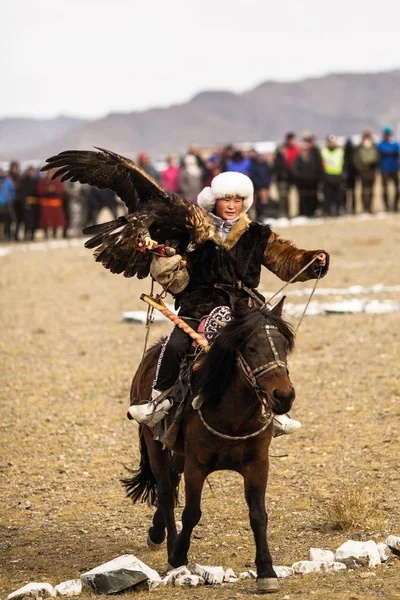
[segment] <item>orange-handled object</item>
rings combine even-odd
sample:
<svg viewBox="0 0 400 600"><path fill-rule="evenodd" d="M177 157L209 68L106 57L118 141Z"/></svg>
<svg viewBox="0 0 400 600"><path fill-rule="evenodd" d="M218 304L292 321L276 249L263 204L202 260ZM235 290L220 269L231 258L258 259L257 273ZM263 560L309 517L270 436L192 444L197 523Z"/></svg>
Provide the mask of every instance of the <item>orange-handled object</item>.
<svg viewBox="0 0 400 600"><path fill-rule="evenodd" d="M157 309L186 333L200 346L206 351L208 351L210 347L209 343L205 340L203 336L197 332L192 328L182 319L167 308L164 303L160 300L156 301L151 297L143 293L140 298L151 306Z"/></svg>

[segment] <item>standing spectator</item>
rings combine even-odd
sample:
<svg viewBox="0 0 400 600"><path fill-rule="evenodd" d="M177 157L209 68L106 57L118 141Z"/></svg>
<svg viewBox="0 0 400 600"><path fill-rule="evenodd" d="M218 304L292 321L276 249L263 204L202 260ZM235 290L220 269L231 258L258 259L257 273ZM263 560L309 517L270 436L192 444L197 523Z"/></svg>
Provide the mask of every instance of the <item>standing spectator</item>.
<svg viewBox="0 0 400 600"><path fill-rule="evenodd" d="M194 203L197 203L197 197L203 188L203 169L199 166L197 158L194 154L187 154L183 160L183 165L180 170L179 177L179 187L184 197Z"/></svg>
<svg viewBox="0 0 400 600"><path fill-rule="evenodd" d="M244 155L240 150L236 150L233 154L231 159L227 160L226 171L233 172L239 172L244 174L248 176L250 171L250 166L251 162L249 158L244 156Z"/></svg>
<svg viewBox="0 0 400 600"><path fill-rule="evenodd" d="M13 207L15 196L15 191L13 183L10 177L0 168L0 223L4 223L3 241L11 241L11 224L14 218L14 207Z"/></svg>
<svg viewBox="0 0 400 600"><path fill-rule="evenodd" d="M294 181L297 187L299 196L299 215L310 217L315 216L315 212L318 206L318 186L322 178L323 167L320 152L314 145L314 139L312 135L308 133L303 135L302 144L299 153L293 163L293 173Z"/></svg>
<svg viewBox="0 0 400 600"><path fill-rule="evenodd" d="M202 157L198 148L194 146L191 146L188 150L188 151L187 155L191 155L195 156L198 165L201 170L202 174L202 178L203 184L206 179L207 179L208 173L206 162Z"/></svg>
<svg viewBox="0 0 400 600"><path fill-rule="evenodd" d="M215 161L213 157L212 160L207 160L206 165L207 170L206 172L206 176L204 180L204 185L208 187L212 186L211 185L212 179L216 176L221 173L221 169L220 164L218 159L216 160Z"/></svg>
<svg viewBox="0 0 400 600"><path fill-rule="evenodd" d="M180 190L179 185L179 167L175 163L174 157L170 154L166 159L167 168L161 172L160 177L160 182L162 186L166 189L175 193L179 193Z"/></svg>
<svg viewBox="0 0 400 600"><path fill-rule="evenodd" d="M89 212L88 219L89 225L93 225L97 224L98 216L101 210L105 208L111 212L113 219L118 219L117 198L115 192L109 189L100 189L94 186L91 186L89 192Z"/></svg>
<svg viewBox="0 0 400 600"><path fill-rule="evenodd" d="M268 163L265 158L254 151L252 151L251 156L249 176L253 183L256 201L255 205L256 213L256 221L261 222L261 224L266 217L266 211L269 199L269 190L271 183L271 171Z"/></svg>
<svg viewBox="0 0 400 600"><path fill-rule="evenodd" d="M24 203L24 218L25 228L24 237L25 241L34 241L35 233L39 226L40 210L38 194L38 177L36 169L32 166L29 166L21 179L20 193Z"/></svg>
<svg viewBox="0 0 400 600"><path fill-rule="evenodd" d="M398 210L400 192L399 191L399 169L400 165L399 161L400 151L400 147L399 142L393 139L393 132L390 126L383 129L383 139L378 145L378 149L380 156L380 169L382 177L383 198L386 210L389 211L388 183L392 181L395 189L393 207L394 212Z"/></svg>
<svg viewBox="0 0 400 600"><path fill-rule="evenodd" d="M360 179L362 191L362 198L363 210L368 213L372 213L373 207L373 188L375 181L377 167L379 163L379 153L376 145L373 140L372 131L368 129L362 133L362 142L356 149L354 155L354 164Z"/></svg>
<svg viewBox="0 0 400 600"><path fill-rule="evenodd" d="M78 182L67 181L64 183L66 203L63 205L67 207L69 212L67 220L71 236L75 237L81 235L82 229L87 225L89 216L89 198L91 187L87 184L81 184Z"/></svg>
<svg viewBox="0 0 400 600"><path fill-rule="evenodd" d="M291 132L286 135L285 142L282 146L278 148L275 154L274 167L278 190L280 210L280 216L289 217L289 195L291 187L294 182L293 179L293 171L292 169L294 161L300 151L299 147L296 143L296 135Z"/></svg>
<svg viewBox="0 0 400 600"><path fill-rule="evenodd" d="M24 223L24 201L21 195L20 191L21 179L20 166L17 160L10 163L9 173L9 177L14 185L15 195L13 207L13 217L15 221L14 239L17 241L19 240L19 232L21 227Z"/></svg>
<svg viewBox="0 0 400 600"><path fill-rule="evenodd" d="M332 134L327 137L327 145L321 151L324 173L324 213L329 216L338 216L340 213L340 209L342 202L342 196L343 192L342 188L344 177L344 150L337 145L337 140L335 135Z"/></svg>
<svg viewBox="0 0 400 600"><path fill-rule="evenodd" d="M222 149L220 153L219 160L220 172L225 172L228 170L227 167L228 163L232 158L235 150L234 149L232 145L227 145Z"/></svg>
<svg viewBox="0 0 400 600"><path fill-rule="evenodd" d="M40 205L40 217L39 224L40 228L44 229L45 237L49 238L49 230L52 229L53 237L57 238L57 230L60 226L64 231L67 224L63 208L64 186L59 179L52 181L50 177L54 174L54 170L46 172L43 178L39 179L37 189Z"/></svg>
<svg viewBox="0 0 400 600"><path fill-rule="evenodd" d="M140 167L147 173L155 180L158 182L160 181L159 173L158 173L157 169L153 166L152 161L148 154L144 152L142 152L138 154L137 161Z"/></svg>
<svg viewBox="0 0 400 600"><path fill-rule="evenodd" d="M356 214L356 198L355 187L356 189L357 172L354 163L354 146L350 138L345 142L344 151L344 160L345 182L345 188L343 196L343 202L345 213L349 213Z"/></svg>

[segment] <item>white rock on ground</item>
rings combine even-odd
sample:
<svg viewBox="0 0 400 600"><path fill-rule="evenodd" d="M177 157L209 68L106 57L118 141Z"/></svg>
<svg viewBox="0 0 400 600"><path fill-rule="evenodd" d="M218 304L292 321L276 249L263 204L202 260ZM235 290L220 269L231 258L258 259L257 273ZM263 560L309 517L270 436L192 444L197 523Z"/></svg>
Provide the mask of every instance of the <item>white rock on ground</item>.
<svg viewBox="0 0 400 600"><path fill-rule="evenodd" d="M379 551L376 542L372 540L364 542L349 540L343 544L336 550L335 557L336 561L344 562L348 559L354 558L355 559L366 559L369 566L375 566L381 562Z"/></svg>
<svg viewBox="0 0 400 600"><path fill-rule="evenodd" d="M309 555L308 559L311 561L326 561L331 562L335 561L335 556L333 552L329 550L325 550L318 548L312 547L309 551Z"/></svg>
<svg viewBox="0 0 400 600"><path fill-rule="evenodd" d="M224 579L224 574L225 572L222 566L215 567L209 566L204 566L197 564L195 566L195 572L199 575L204 579L205 583L212 584L221 584Z"/></svg>
<svg viewBox="0 0 400 600"><path fill-rule="evenodd" d="M391 535L386 539L385 543L393 550L398 553L400 553L400 537L392 535Z"/></svg>
<svg viewBox="0 0 400 600"><path fill-rule="evenodd" d="M381 542L377 544L378 549L381 560L381 562L386 562L388 559L392 554L392 552L389 546L385 543Z"/></svg>
<svg viewBox="0 0 400 600"><path fill-rule="evenodd" d="M249 569L248 573L249 573L252 578L257 579L257 572L254 570Z"/></svg>
<svg viewBox="0 0 400 600"><path fill-rule="evenodd" d="M57 595L67 597L76 596L81 594L82 590L82 581L79 579L75 579L73 580L69 580L61 583L55 586L55 590Z"/></svg>
<svg viewBox="0 0 400 600"><path fill-rule="evenodd" d="M200 584L204 584L204 579L198 575L190 574L188 575L183 575L176 578L174 584L176 586L186 586L195 587Z"/></svg>
<svg viewBox="0 0 400 600"><path fill-rule="evenodd" d="M159 580L148 580L147 582L149 590L150 591L152 591L162 586L166 584L163 584L163 580L157 581Z"/></svg>
<svg viewBox="0 0 400 600"><path fill-rule="evenodd" d="M239 573L239 579L241 580L248 579L252 577L250 573L247 571L245 572L243 572Z"/></svg>
<svg viewBox="0 0 400 600"><path fill-rule="evenodd" d="M229 583L234 583L238 581L238 577L236 576L235 571L231 568L229 568L225 570L224 577L224 582Z"/></svg>
<svg viewBox="0 0 400 600"><path fill-rule="evenodd" d="M307 560L295 562L292 566L293 571L298 574L305 574L321 572L328 572L341 570L345 570L347 568L343 563L331 561L308 561Z"/></svg>
<svg viewBox="0 0 400 600"><path fill-rule="evenodd" d="M13 592L8 595L6 600L19 600L25 598L43 598L56 597L56 592L53 586L47 583L32 582Z"/></svg>
<svg viewBox="0 0 400 600"><path fill-rule="evenodd" d="M122 555L87 572L81 575L81 581L97 593L104 594L115 593L136 585L141 582L146 580L157 581L161 581L159 574L133 555Z"/></svg>
<svg viewBox="0 0 400 600"><path fill-rule="evenodd" d="M189 569L185 566L180 567L173 569L172 568L162 580L162 584L165 585L172 585L174 584L176 579L180 577L183 577L191 575L191 573Z"/></svg>
<svg viewBox="0 0 400 600"><path fill-rule="evenodd" d="M294 575L294 572L293 568L285 566L274 566L273 569L275 572L278 578L285 578Z"/></svg>

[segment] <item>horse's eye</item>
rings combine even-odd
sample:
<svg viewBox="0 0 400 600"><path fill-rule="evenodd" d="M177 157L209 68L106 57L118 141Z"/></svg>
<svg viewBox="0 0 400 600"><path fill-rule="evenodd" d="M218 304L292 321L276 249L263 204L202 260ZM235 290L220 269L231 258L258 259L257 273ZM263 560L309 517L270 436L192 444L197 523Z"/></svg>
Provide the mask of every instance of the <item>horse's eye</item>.
<svg viewBox="0 0 400 600"><path fill-rule="evenodd" d="M256 349L255 347L248 347L248 350L250 354L255 354L257 350Z"/></svg>

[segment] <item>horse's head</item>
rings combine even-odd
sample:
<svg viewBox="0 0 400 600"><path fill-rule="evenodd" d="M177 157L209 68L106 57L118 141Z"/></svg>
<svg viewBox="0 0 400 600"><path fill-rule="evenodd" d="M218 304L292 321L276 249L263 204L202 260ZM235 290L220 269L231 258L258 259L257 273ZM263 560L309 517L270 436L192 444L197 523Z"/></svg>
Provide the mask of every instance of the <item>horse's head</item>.
<svg viewBox="0 0 400 600"><path fill-rule="evenodd" d="M290 327L281 317L283 305L285 298L280 301L271 311L256 309L253 314L249 313L249 325L252 320L252 332L239 350L239 363L249 384L260 394L266 398L269 406L275 414L285 414L290 410L295 397L295 391L290 379L287 364L287 358L294 345L294 334Z"/></svg>
<svg viewBox="0 0 400 600"><path fill-rule="evenodd" d="M204 397L217 402L237 374L246 380L246 385L260 396L266 399L269 407L275 414L283 414L289 411L295 398L295 392L289 377L287 366L287 358L294 345L294 335L292 329L281 317L284 298L271 310L243 307L238 307L235 311L233 320L225 326L213 343L205 361L200 388Z"/></svg>

